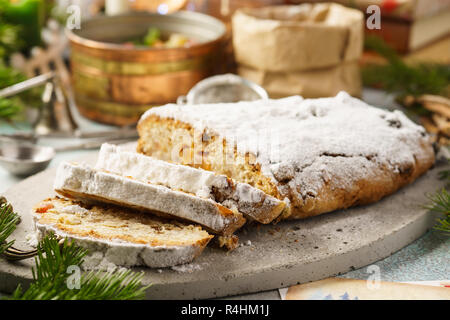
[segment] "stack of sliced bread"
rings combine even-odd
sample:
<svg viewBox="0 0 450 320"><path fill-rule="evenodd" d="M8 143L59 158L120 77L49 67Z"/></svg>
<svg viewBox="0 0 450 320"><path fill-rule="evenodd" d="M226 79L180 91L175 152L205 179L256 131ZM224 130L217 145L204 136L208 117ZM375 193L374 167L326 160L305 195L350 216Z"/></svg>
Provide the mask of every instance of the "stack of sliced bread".
<svg viewBox="0 0 450 320"><path fill-rule="evenodd" d="M54 185L55 190L62 198L47 199L36 206L33 213L38 231L42 235L50 231L84 244L97 254L98 260L126 266L141 265L153 267L165 267L190 262L201 253L213 237L220 246L233 250L237 245L236 231L247 222L266 224L284 219L304 218L360 204L375 202L414 180L429 169L434 163L433 148L424 128L415 124L399 111L390 112L372 107L341 92L335 98L305 99L300 97L229 104L216 104L183 106L171 105L150 109L142 118L138 126L140 138L136 152L108 144L102 145L96 166L64 162L58 168Z"/></svg>

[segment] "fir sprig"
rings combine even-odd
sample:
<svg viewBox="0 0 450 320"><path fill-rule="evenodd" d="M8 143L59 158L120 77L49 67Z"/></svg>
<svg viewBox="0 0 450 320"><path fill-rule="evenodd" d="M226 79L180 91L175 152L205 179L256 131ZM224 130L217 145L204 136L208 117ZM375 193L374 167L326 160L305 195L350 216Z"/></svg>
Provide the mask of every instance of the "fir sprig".
<svg viewBox="0 0 450 320"><path fill-rule="evenodd" d="M38 245L38 254L35 260L35 266L32 271L33 275L33 282L24 293L20 285L11 297L15 300L135 300L142 299L145 295L146 287L141 287L142 273L134 273L130 271L123 271L103 273L101 272L91 272L80 274L79 284L79 288L70 288L68 284L72 273L68 272L70 266L80 267L87 252L88 251L65 239L62 245L54 235L47 235Z"/></svg>
<svg viewBox="0 0 450 320"><path fill-rule="evenodd" d="M370 86L380 86L386 91L397 94L401 97L410 95L415 96L419 96L423 94L432 94L446 96L450 96L450 67L446 65L435 64L431 63L423 63L411 65L404 62L399 55L380 38L375 36L370 36L365 39L365 48L374 51L386 59L388 63L385 65L369 65L364 68L362 73L364 84Z"/></svg>
<svg viewBox="0 0 450 320"><path fill-rule="evenodd" d="M25 42L21 38L20 34L22 30L21 26L16 24L12 24L5 20L4 13L3 13L8 5L8 0L0 0L0 61L6 57L13 52L21 51L25 46Z"/></svg>
<svg viewBox="0 0 450 320"><path fill-rule="evenodd" d="M0 98L0 120L11 122L16 116L20 115L26 106L31 105L40 105L40 99L41 89L33 89L11 98ZM19 71L7 66L0 61L0 89L10 86L23 81L27 79L27 77Z"/></svg>
<svg viewBox="0 0 450 320"><path fill-rule="evenodd" d="M432 195L428 196L430 203L426 208L431 211L439 213L443 215L444 218L438 219L438 225L434 227L437 230L442 231L450 235L450 194L445 188Z"/></svg>
<svg viewBox="0 0 450 320"><path fill-rule="evenodd" d="M0 120L4 120L5 121L10 122L19 114L20 114L23 109L23 106L20 100L16 99L6 99L0 98Z"/></svg>
<svg viewBox="0 0 450 320"><path fill-rule="evenodd" d="M74 266L79 267L88 251L72 243L69 243L66 239L61 245L55 236L49 235L42 240L38 246L38 254L35 260L35 266L33 269L33 282L27 291L23 292L19 286L13 295L12 299L29 300L135 300L144 298L146 287L141 287L142 274L129 271L110 272L106 273L98 272L90 272L80 275L79 284L79 288L69 288L68 282L72 273L66 272L70 266Z"/></svg>
<svg viewBox="0 0 450 320"><path fill-rule="evenodd" d="M65 278L60 275L65 274L69 266L74 265L79 266L83 261L83 259L88 252L84 249L70 243L66 238L61 245L54 235L48 235L42 239L37 248L37 257L35 257L35 268L33 268L33 277L37 286L44 286L48 283L52 283L56 287L61 286L61 281L64 282Z"/></svg>
<svg viewBox="0 0 450 320"><path fill-rule="evenodd" d="M450 235L450 194L448 190L450 187L450 170L444 170L439 173L439 180L446 180L446 185L442 189L431 195L427 195L429 200L429 204L424 207L433 212L441 214L442 218L438 219L435 229L443 232L446 234ZM447 159L448 162L450 159Z"/></svg>
<svg viewBox="0 0 450 320"><path fill-rule="evenodd" d="M0 120L11 121L15 119L19 115L21 115L26 107L39 107L41 104L41 100L42 88L33 88L17 95L13 97L5 98L0 98ZM26 80L27 78L25 74L11 67L7 66L5 62L1 58L1 53L0 55L0 89L11 86L15 84ZM1 50L1 43L0 45L0 52Z"/></svg>
<svg viewBox="0 0 450 320"><path fill-rule="evenodd" d="M7 203L0 198L0 256L6 250L13 245L14 241L13 240L8 242L7 240L14 231L16 227L16 225L19 220L19 216L13 211L12 206Z"/></svg>
<svg viewBox="0 0 450 320"><path fill-rule="evenodd" d="M49 234L39 242L35 259L35 265L32 269L33 281L29 288L24 291L19 285L10 299L19 300L133 300L143 299L148 286L141 286L143 274L128 271L102 272L81 272L81 266L88 251L74 243L67 240L58 240L55 235ZM0 254L10 247L15 241L7 241L8 237L13 233L20 218L13 210L11 205L1 198L0 203ZM80 271L79 278L79 288L68 285L73 273L69 272L69 267L74 267Z"/></svg>
<svg viewBox="0 0 450 320"><path fill-rule="evenodd" d="M66 290L60 293L65 299L76 300L93 300L97 299L112 300L134 300L143 299L145 295L145 290L147 287L141 287L142 273L133 273L129 271L121 271L114 273L101 274L101 272L92 272L82 275L80 291Z"/></svg>

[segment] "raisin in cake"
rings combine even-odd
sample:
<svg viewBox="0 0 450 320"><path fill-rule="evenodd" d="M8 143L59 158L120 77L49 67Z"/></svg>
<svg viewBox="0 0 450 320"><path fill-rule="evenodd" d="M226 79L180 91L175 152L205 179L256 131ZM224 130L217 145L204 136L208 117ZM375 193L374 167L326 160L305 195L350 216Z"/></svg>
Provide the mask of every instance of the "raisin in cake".
<svg viewBox="0 0 450 320"><path fill-rule="evenodd" d="M228 176L236 181L249 184L278 199L289 199L290 209L283 214L283 218L303 218L347 207L374 202L410 183L430 168L434 162L434 151L424 128L413 123L400 111L390 112L373 107L341 91L335 98L305 99L297 96L276 100L184 106L171 104L148 110L142 117L138 125L139 139L137 151L159 159L200 168Z"/></svg>

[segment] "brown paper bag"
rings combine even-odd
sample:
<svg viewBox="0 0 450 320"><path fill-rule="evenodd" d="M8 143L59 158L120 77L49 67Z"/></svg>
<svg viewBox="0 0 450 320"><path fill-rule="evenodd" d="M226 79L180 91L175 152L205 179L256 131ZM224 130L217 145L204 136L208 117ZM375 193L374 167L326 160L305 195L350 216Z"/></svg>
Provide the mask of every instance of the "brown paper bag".
<svg viewBox="0 0 450 320"><path fill-rule="evenodd" d="M304 4L296 6L275 6L256 9L250 8L238 10L234 15L232 20L233 36L233 44L236 60L240 64L254 69L275 72L286 72L301 71L334 66L344 62L357 60L361 56L363 45L363 13L358 10L352 9L336 4L324 3L326 4Z"/></svg>

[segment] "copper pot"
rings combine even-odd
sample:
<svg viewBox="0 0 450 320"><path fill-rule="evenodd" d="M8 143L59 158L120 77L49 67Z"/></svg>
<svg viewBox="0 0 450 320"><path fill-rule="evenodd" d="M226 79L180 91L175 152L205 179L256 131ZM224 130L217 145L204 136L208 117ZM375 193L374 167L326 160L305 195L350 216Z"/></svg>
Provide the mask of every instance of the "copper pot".
<svg viewBox="0 0 450 320"><path fill-rule="evenodd" d="M185 94L199 81L214 74L223 73L224 45L226 29L223 23L212 17L198 13L182 11L169 15L139 12L113 17L100 16L84 22L79 30L67 31L71 46L71 65L76 104L81 114L93 120L116 125L126 125L135 123L143 112L150 107L176 101L177 97ZM199 42L189 47L173 48L169 49L165 48L128 47L122 43L145 35L149 27L159 28L164 33L181 33Z"/></svg>

